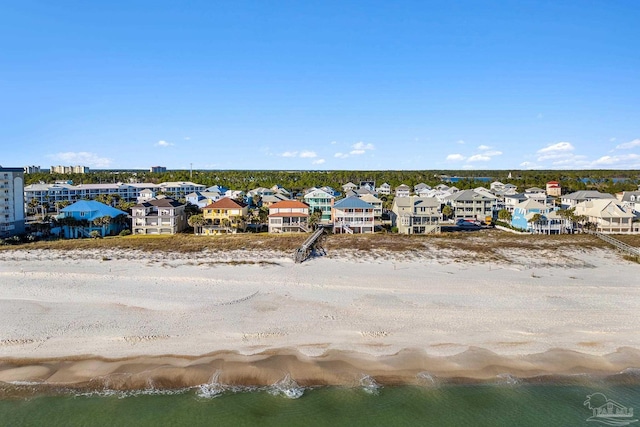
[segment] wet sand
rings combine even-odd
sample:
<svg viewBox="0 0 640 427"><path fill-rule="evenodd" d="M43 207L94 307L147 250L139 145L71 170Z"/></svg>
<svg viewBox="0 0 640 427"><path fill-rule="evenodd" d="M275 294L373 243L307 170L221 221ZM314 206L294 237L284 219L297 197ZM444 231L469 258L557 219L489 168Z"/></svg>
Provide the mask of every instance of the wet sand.
<svg viewBox="0 0 640 427"><path fill-rule="evenodd" d="M602 250L561 252L511 250L507 262L462 262L454 251L412 253L338 252L295 265L288 254L265 251L237 251L189 255L124 251L100 252L0 251L0 382L31 381L48 384L102 385L115 388L178 387L207 383L216 372L224 384L269 385L288 374L301 385L350 384L367 374L380 383L411 384L426 376L484 380L507 374L525 379L547 375L614 374L640 366L640 295L636 285L639 266Z"/></svg>

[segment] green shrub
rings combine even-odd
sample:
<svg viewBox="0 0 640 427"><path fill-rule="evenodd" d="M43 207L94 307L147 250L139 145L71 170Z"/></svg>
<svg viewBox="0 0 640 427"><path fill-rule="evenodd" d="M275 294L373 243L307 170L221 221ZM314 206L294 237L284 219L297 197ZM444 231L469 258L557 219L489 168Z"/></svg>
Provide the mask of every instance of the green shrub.
<svg viewBox="0 0 640 427"><path fill-rule="evenodd" d="M124 237L125 236L131 235L132 234L131 230L127 229L122 230L119 234L119 235Z"/></svg>

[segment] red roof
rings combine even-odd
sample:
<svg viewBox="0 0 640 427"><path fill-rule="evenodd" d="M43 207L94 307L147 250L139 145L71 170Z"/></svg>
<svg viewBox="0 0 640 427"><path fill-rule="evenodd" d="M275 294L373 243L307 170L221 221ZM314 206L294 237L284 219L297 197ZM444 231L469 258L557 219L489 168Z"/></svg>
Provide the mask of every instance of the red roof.
<svg viewBox="0 0 640 427"><path fill-rule="evenodd" d="M546 184L549 185L557 185L560 183L556 181L550 181Z"/></svg>
<svg viewBox="0 0 640 427"><path fill-rule="evenodd" d="M270 208L307 208L308 210L309 206L307 204L296 200L283 200L270 205Z"/></svg>
<svg viewBox="0 0 640 427"><path fill-rule="evenodd" d="M204 209L241 209L247 205L245 204L229 198L223 198L204 207Z"/></svg>

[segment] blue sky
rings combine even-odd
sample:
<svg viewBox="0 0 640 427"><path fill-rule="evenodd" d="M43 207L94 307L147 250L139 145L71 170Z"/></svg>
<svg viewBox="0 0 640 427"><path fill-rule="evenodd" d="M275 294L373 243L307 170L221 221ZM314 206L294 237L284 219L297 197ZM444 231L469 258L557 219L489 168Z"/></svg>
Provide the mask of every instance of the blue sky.
<svg viewBox="0 0 640 427"><path fill-rule="evenodd" d="M79 164L94 168L147 168L153 165L201 169L640 169L640 5L636 0L524 1L265 1L31 1L25 0L0 4L0 130L3 142L0 163L4 166Z"/></svg>

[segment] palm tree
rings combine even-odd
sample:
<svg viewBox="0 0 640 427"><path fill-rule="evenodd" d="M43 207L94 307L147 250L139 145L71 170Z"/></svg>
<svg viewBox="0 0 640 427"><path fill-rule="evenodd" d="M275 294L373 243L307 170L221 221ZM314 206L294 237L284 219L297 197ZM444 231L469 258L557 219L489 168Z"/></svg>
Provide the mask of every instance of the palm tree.
<svg viewBox="0 0 640 427"><path fill-rule="evenodd" d="M107 229L109 225L110 225L112 221L112 217L108 215L105 215L105 216L93 219L93 224L102 228L102 236L105 236L107 233Z"/></svg>
<svg viewBox="0 0 640 427"><path fill-rule="evenodd" d="M37 213L39 203L38 199L34 198L33 198L29 201L28 206L34 213Z"/></svg>
<svg viewBox="0 0 640 427"><path fill-rule="evenodd" d="M315 229L320 222L322 215L322 211L318 208L314 208L313 212L310 216L308 222L309 226L313 229Z"/></svg>
<svg viewBox="0 0 640 427"><path fill-rule="evenodd" d="M498 213L498 219L504 222L510 223L512 218L512 213L505 209L501 209Z"/></svg>
<svg viewBox="0 0 640 427"><path fill-rule="evenodd" d="M541 214L539 213L535 213L528 221L532 226L533 230L536 234L540 232L539 228L541 220L545 217Z"/></svg>
<svg viewBox="0 0 640 427"><path fill-rule="evenodd" d="M189 226L191 226L194 230L194 234L200 234L201 232L201 228L205 223L206 222L202 214L196 214L191 216L187 219Z"/></svg>
<svg viewBox="0 0 640 427"><path fill-rule="evenodd" d="M453 213L453 210L451 206L449 205L445 205L442 209L442 211L443 219L447 219L450 218Z"/></svg>

